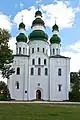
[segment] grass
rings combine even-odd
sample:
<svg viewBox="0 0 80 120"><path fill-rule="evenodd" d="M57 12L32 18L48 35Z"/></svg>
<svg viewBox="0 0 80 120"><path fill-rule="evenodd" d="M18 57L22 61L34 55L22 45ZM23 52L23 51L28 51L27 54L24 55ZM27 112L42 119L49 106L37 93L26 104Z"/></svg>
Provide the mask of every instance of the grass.
<svg viewBox="0 0 80 120"><path fill-rule="evenodd" d="M46 104L0 104L0 120L80 120L80 105L62 105Z"/></svg>

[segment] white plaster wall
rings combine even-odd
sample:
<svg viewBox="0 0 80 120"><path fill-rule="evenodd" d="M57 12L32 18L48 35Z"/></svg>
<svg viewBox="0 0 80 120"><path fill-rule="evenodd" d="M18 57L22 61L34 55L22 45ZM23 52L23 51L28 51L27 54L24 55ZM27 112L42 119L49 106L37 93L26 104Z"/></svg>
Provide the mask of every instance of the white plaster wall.
<svg viewBox="0 0 80 120"><path fill-rule="evenodd" d="M58 100L56 101L68 100L69 84L70 78L69 77L70 73L69 69L70 71L69 60L68 58L50 58L50 100ZM60 76L58 76L58 68L61 68L62 70L62 75ZM62 90L60 93L58 90L58 85L61 84L62 86Z"/></svg>
<svg viewBox="0 0 80 120"><path fill-rule="evenodd" d="M40 52L37 52L35 53L30 56L29 63L29 100L36 99L36 90L40 89L41 91L41 99L48 100L49 100L49 83L48 85L49 81L49 60L48 56ZM32 77L30 74L31 67L35 68L34 69L34 74ZM41 65L38 65L37 60L39 59L36 59L40 57L41 59ZM45 68L48 68L48 74L46 77L45 74ZM36 62L35 65L32 65L32 59L34 58ZM38 68L41 68L41 75L38 75ZM44 59L48 60L47 61L47 65L44 65L43 62ZM40 83L40 86L38 86L38 83Z"/></svg>
<svg viewBox="0 0 80 120"><path fill-rule="evenodd" d="M29 89L27 88L28 84L27 86L28 82L28 58L26 57L15 56L14 59L13 67L15 68L15 73L12 75L11 76L9 80L8 79L8 84L11 95L12 100L13 99L20 100L25 100L26 99L27 101L28 97L26 93L25 95L25 90ZM20 67L20 75L16 75L16 71L17 67ZM17 80L19 83L20 88L18 89L16 89L16 85L15 84Z"/></svg>
<svg viewBox="0 0 80 120"><path fill-rule="evenodd" d="M37 52L37 48L39 47L41 53L42 52L43 54L43 47L45 49L44 53L47 55L49 56L50 53L49 52L50 47L48 42L43 41L39 40L33 40L35 41L31 41L27 44L29 44L30 52L30 56L32 53L32 48L34 48L34 53Z"/></svg>

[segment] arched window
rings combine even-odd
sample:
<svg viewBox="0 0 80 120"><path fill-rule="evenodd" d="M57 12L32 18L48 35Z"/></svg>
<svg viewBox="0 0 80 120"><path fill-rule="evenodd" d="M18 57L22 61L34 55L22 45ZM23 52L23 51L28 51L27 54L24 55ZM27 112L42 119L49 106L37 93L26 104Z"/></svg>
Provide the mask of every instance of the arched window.
<svg viewBox="0 0 80 120"><path fill-rule="evenodd" d="M32 59L32 65L35 65L35 59Z"/></svg>
<svg viewBox="0 0 80 120"><path fill-rule="evenodd" d="M25 48L23 48L23 55L25 52Z"/></svg>
<svg viewBox="0 0 80 120"><path fill-rule="evenodd" d="M46 65L46 59L44 59L44 65Z"/></svg>
<svg viewBox="0 0 80 120"><path fill-rule="evenodd" d="M19 89L19 82L17 80L15 85L16 87L16 89Z"/></svg>
<svg viewBox="0 0 80 120"><path fill-rule="evenodd" d="M55 53L55 49L53 49L53 56Z"/></svg>
<svg viewBox="0 0 80 120"><path fill-rule="evenodd" d="M41 63L41 59L39 57L38 59L38 63L40 66Z"/></svg>
<svg viewBox="0 0 80 120"><path fill-rule="evenodd" d="M31 75L34 75L34 68L31 68Z"/></svg>
<svg viewBox="0 0 80 120"><path fill-rule="evenodd" d="M34 48L32 48L32 55L34 52Z"/></svg>
<svg viewBox="0 0 80 120"><path fill-rule="evenodd" d="M58 54L58 49L56 49L56 54Z"/></svg>
<svg viewBox="0 0 80 120"><path fill-rule="evenodd" d="M44 53L44 49L43 47L43 51Z"/></svg>
<svg viewBox="0 0 80 120"><path fill-rule="evenodd" d="M20 75L20 68L18 66L17 71L17 75Z"/></svg>
<svg viewBox="0 0 80 120"><path fill-rule="evenodd" d="M61 74L61 68L59 68L58 71L58 76L61 76L62 72Z"/></svg>
<svg viewBox="0 0 80 120"><path fill-rule="evenodd" d="M37 49L37 52L39 52L39 46Z"/></svg>
<svg viewBox="0 0 80 120"><path fill-rule="evenodd" d="M41 68L38 68L38 75L41 75Z"/></svg>
<svg viewBox="0 0 80 120"><path fill-rule="evenodd" d="M19 47L19 54L21 54L21 47Z"/></svg>
<svg viewBox="0 0 80 120"><path fill-rule="evenodd" d="M45 75L48 75L48 70L49 69L45 68Z"/></svg>

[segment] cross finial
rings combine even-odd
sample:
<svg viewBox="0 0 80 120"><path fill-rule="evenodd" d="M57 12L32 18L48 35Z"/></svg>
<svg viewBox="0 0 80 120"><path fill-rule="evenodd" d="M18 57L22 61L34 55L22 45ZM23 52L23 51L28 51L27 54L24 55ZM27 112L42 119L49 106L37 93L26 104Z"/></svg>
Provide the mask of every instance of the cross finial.
<svg viewBox="0 0 80 120"><path fill-rule="evenodd" d="M56 25L57 18L55 15L55 23Z"/></svg>
<svg viewBox="0 0 80 120"><path fill-rule="evenodd" d="M37 0L36 3L38 6L38 11L40 7L40 2L41 4L42 0Z"/></svg>
<svg viewBox="0 0 80 120"><path fill-rule="evenodd" d="M23 17L24 17L22 13L21 20L23 23Z"/></svg>

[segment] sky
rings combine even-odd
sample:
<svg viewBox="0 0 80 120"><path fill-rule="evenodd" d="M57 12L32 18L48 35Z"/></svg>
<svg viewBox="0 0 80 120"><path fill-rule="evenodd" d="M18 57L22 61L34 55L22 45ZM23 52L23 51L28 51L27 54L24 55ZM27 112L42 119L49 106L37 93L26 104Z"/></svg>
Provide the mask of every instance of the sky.
<svg viewBox="0 0 80 120"><path fill-rule="evenodd" d="M43 20L45 21L46 29L46 33L48 34L49 38L53 35L52 30L52 26L54 25L55 21L55 16L56 18L56 22L59 27L60 31L61 43L61 55L63 55L71 58L70 63L71 63L70 67L70 71L72 71L74 72L79 70L80 68L80 0L1 0L0 3L0 28L2 28L6 29L10 32L12 37L11 38L9 42L9 44L10 48L14 51L12 52L15 53L15 49L16 37L19 33L18 29L18 25L19 25L22 19L21 15L25 16L23 18L23 22L25 23L26 27L26 35L28 36L31 31L31 26L32 22L34 19L35 12L38 8L38 2L39 4L39 8L43 14Z"/></svg>

